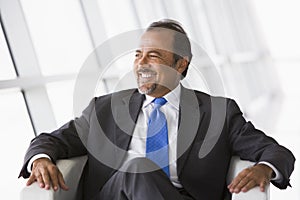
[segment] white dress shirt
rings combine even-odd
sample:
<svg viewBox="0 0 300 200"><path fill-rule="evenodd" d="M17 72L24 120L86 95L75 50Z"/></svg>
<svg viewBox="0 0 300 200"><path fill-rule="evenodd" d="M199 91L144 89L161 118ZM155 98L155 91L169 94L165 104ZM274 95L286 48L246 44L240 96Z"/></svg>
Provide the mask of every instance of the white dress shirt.
<svg viewBox="0 0 300 200"><path fill-rule="evenodd" d="M176 162L177 158L177 138L179 115L179 107L181 88L179 84L176 88L163 97L168 101L159 109L165 114L167 121L168 130L169 150L169 162L170 178L173 184L177 187L182 187L178 180L177 171L177 166ZM149 117L151 113L154 108L153 97L146 95L146 98L142 106L142 109L138 117L135 129L134 130L132 140L130 144L128 153L127 154L126 161L130 160L137 157L145 157L146 148L147 128Z"/></svg>

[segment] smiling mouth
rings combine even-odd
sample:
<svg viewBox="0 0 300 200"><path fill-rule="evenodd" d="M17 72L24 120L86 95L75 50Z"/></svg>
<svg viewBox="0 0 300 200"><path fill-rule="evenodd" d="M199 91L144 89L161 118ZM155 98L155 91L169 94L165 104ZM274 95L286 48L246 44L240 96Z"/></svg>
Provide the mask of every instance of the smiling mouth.
<svg viewBox="0 0 300 200"><path fill-rule="evenodd" d="M144 78L151 78L156 76L156 73L147 73L142 72L138 73L139 75L139 77Z"/></svg>
<svg viewBox="0 0 300 200"><path fill-rule="evenodd" d="M140 70L137 72L138 76L140 82L145 83L151 81L153 81L154 78L156 78L157 74L156 72L148 70Z"/></svg>

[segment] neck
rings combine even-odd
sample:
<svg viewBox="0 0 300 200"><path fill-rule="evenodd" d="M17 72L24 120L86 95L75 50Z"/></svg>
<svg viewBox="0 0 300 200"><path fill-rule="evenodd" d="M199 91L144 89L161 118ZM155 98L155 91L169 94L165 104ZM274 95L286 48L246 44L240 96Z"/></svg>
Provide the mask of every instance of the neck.
<svg viewBox="0 0 300 200"><path fill-rule="evenodd" d="M167 88L163 86L161 86L162 88L158 91L154 91L150 94L148 94L149 96L157 98L165 96L167 94L173 90L177 87L179 83L176 85L175 85L172 87Z"/></svg>

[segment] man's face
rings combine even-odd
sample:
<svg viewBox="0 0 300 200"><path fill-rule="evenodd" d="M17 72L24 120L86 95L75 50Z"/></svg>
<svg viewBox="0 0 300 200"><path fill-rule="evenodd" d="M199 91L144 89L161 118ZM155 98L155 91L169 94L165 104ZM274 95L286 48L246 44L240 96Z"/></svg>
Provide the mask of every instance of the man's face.
<svg viewBox="0 0 300 200"><path fill-rule="evenodd" d="M140 43L140 47L136 50L136 54L134 64L134 69L137 80L138 88L141 93L149 95L155 97L160 97L164 95L174 88L178 85L180 79L180 75L182 72L174 62L174 55L172 51L173 47L173 32L166 30L153 30L145 32L142 36Z"/></svg>

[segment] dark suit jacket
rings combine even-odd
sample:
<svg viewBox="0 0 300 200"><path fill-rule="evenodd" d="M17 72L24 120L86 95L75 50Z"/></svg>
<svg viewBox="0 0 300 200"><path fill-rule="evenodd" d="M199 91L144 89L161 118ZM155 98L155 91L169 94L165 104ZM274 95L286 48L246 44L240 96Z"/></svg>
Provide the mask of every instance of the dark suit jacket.
<svg viewBox="0 0 300 200"><path fill-rule="evenodd" d="M250 122L246 122L239 108L233 100L220 97L214 97L200 92L182 88L181 93L177 152L178 156L177 165L177 171L179 179L185 190L196 199L208 199L213 200L222 199L227 191L226 186L226 177L231 157L237 155L244 159L250 160L255 162L266 161L274 165L283 176L282 180L273 183L276 187L285 188L289 185L289 179L294 167L294 157L289 150L281 146L272 138L267 136L262 132L256 129ZM121 165L130 143L132 134L144 99L144 95L139 94L137 90L132 89L94 98L89 105L83 112L82 116L71 121L50 134L44 133L33 139L25 157L24 165L19 175L27 178L29 174L26 169L29 159L37 153L47 153L55 163L57 159L73 157L87 154L89 158L85 170L83 181L85 199L91 199L98 193L106 182Z"/></svg>

